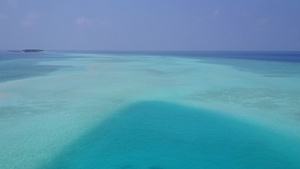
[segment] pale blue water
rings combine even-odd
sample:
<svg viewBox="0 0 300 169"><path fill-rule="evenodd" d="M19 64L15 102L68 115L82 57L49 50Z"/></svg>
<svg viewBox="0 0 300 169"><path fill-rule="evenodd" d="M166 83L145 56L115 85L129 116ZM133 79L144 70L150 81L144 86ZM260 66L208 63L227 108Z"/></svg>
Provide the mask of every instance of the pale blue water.
<svg viewBox="0 0 300 169"><path fill-rule="evenodd" d="M53 52L34 54L12 53L1 51L0 56L0 124L0 168L75 169L192 169L253 169L296 169L300 168L300 62L300 52L208 52L164 53L76 52Z"/></svg>

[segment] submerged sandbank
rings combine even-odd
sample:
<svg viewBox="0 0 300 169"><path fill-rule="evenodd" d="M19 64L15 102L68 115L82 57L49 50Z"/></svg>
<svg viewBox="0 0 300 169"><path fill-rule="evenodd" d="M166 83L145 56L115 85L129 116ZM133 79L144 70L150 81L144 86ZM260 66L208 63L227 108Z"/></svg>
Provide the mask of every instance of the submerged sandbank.
<svg viewBox="0 0 300 169"><path fill-rule="evenodd" d="M36 168L50 163L65 152L68 146L72 147L77 144L76 142L91 133L109 119L114 117L128 106L141 101L151 100L171 103L172 106L180 105L186 108L206 109L222 116L229 116L242 123L250 124L264 130L275 132L279 137L297 139L300 133L299 116L299 93L300 79L296 76L265 76L256 72L242 71L223 64L208 63L199 59L192 59L157 56L147 56L131 55L126 57L117 55L92 55L78 54L74 57L69 54L57 54L57 58L39 62L40 65L54 65L62 67L46 74L42 74L0 84L1 101L0 108L3 115L0 120L1 151L0 156L0 168ZM288 147L294 143L283 142ZM150 106L151 110L156 109Z"/></svg>

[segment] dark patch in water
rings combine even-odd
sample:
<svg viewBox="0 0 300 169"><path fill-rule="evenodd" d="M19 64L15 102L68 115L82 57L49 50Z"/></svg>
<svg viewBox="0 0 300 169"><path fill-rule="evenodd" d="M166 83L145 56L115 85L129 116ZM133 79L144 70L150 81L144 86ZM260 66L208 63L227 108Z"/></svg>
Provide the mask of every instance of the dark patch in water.
<svg viewBox="0 0 300 169"><path fill-rule="evenodd" d="M47 74L58 70L62 68L67 68L71 66L53 65L45 65L39 64L40 62L54 60L60 58L58 54L54 55L55 54L29 53L25 53L5 52L0 52L0 83L5 82L22 79L38 76L42 76L47 75Z"/></svg>
<svg viewBox="0 0 300 169"><path fill-rule="evenodd" d="M148 169L162 169L164 168L158 167L151 167Z"/></svg>
<svg viewBox="0 0 300 169"><path fill-rule="evenodd" d="M164 168L169 169L221 168L240 169L251 169L255 168L270 169L293 169L300 168L300 154L299 143L295 141L264 129L223 116L211 111L191 108L175 104L156 101L136 103L120 111L69 146L49 164L40 167L44 169L78 169L114 169L118 168L127 169L160 169Z"/></svg>
<svg viewBox="0 0 300 169"><path fill-rule="evenodd" d="M134 169L134 167L130 165L127 165L120 168L121 169Z"/></svg>
<svg viewBox="0 0 300 169"><path fill-rule="evenodd" d="M0 73L1 71L0 78L0 82L5 82L9 81L23 79L38 76L42 76L62 68L65 68L66 66L45 65L39 65L38 61L36 60L33 61L29 60L15 60L17 61L12 61L4 63L0 63Z"/></svg>
<svg viewBox="0 0 300 169"><path fill-rule="evenodd" d="M163 75L167 74L167 72L159 70L153 69L142 69L142 71L144 71L148 73L152 73L151 74L159 76L159 75Z"/></svg>
<svg viewBox="0 0 300 169"><path fill-rule="evenodd" d="M204 58L200 61L198 62L203 63L207 63L225 65L230 66L240 71L249 72L259 74L266 77L286 77L299 76L300 69L299 62L298 63L294 62L270 62L263 60L250 60L238 58L216 58L212 57L214 58Z"/></svg>

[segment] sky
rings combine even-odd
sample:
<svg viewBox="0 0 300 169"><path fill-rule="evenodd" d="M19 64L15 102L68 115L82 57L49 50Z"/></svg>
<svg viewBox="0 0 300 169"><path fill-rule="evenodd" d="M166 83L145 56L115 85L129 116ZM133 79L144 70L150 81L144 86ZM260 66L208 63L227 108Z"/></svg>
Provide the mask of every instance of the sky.
<svg viewBox="0 0 300 169"><path fill-rule="evenodd" d="M0 0L0 50L35 48L49 50L108 50L131 51L201 51L205 50L222 51L226 50L269 51L300 51L300 0L294 0Z"/></svg>

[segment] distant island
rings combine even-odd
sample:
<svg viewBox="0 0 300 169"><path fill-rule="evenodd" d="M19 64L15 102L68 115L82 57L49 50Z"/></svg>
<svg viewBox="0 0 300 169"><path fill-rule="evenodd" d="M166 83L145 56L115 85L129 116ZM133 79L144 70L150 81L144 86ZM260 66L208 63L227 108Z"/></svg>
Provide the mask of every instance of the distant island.
<svg viewBox="0 0 300 169"><path fill-rule="evenodd" d="M36 49L25 49L21 51L28 53L33 53L31 52L37 53L44 52L44 50Z"/></svg>
<svg viewBox="0 0 300 169"><path fill-rule="evenodd" d="M23 50L7 50L10 52L20 52L31 53L35 53L46 52L44 50L38 49L25 49Z"/></svg>

